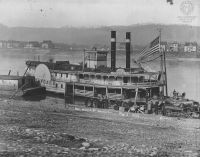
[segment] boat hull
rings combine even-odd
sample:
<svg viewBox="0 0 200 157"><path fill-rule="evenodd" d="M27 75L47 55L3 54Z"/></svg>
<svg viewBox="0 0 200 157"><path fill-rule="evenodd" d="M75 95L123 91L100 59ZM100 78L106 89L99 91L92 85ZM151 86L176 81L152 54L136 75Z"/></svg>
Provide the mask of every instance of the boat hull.
<svg viewBox="0 0 200 157"><path fill-rule="evenodd" d="M23 91L23 96L28 96L37 95L41 95L46 93L46 88L44 87L31 87L33 88L28 88L24 90Z"/></svg>

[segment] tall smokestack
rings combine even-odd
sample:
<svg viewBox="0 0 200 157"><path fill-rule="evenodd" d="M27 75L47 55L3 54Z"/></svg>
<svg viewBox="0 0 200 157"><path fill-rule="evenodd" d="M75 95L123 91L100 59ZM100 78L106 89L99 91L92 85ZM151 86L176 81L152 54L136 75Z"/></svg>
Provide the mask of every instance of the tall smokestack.
<svg viewBox="0 0 200 157"><path fill-rule="evenodd" d="M131 33L130 32L126 32L126 69L130 69L130 64L131 56L130 58L131 44Z"/></svg>
<svg viewBox="0 0 200 157"><path fill-rule="evenodd" d="M114 71L115 71L116 65L116 31L111 31L111 70Z"/></svg>

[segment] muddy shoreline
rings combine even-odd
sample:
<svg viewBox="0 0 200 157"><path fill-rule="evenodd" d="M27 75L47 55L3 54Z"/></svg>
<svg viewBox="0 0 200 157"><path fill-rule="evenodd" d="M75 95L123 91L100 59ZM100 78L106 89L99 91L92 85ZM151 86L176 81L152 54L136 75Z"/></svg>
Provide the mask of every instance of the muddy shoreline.
<svg viewBox="0 0 200 157"><path fill-rule="evenodd" d="M104 110L88 110L78 106L73 106L65 108L62 99L47 97L46 99L38 101L10 100L5 98L0 100L0 129L1 127L0 136L0 156L83 156L192 156L200 156L200 124L198 119L188 119L165 117L153 115L147 115L135 114L127 115L127 113L121 113L117 111L113 112L108 112Z"/></svg>

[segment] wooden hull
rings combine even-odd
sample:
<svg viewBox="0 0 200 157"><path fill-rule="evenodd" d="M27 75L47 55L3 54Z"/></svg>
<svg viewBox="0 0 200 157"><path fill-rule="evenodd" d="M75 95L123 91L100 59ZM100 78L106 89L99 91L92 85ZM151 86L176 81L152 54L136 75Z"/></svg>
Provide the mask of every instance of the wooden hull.
<svg viewBox="0 0 200 157"><path fill-rule="evenodd" d="M27 96L38 95L45 94L46 92L46 88L44 87L31 87L33 88L28 88L24 90L23 91L23 96Z"/></svg>

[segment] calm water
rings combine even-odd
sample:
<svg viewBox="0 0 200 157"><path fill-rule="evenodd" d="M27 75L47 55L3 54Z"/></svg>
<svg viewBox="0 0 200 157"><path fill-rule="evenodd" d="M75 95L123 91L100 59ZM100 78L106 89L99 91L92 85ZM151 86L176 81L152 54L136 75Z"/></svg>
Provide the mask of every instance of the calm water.
<svg viewBox="0 0 200 157"><path fill-rule="evenodd" d="M167 63L168 85L168 90L170 95L174 89L175 89L180 92L186 92L186 97L192 99L196 99L194 100L200 101L200 59L190 60L185 59L187 60L168 60ZM53 53L45 52L39 52L31 51L27 52L22 50L15 51L9 50L1 50L0 53L0 74L8 74L9 69L12 69L11 74L16 75L18 71L21 76L24 72L26 67L25 65L25 61L29 59L36 60L37 60L39 55L40 60L44 61L48 61L51 57L55 60L68 60L72 63L77 63L81 62L83 57L83 53L81 52L59 52ZM125 65L125 56L119 54L117 57L117 66L122 67ZM158 62L154 64L151 65L154 67L159 68ZM110 56L108 56L108 65L110 65L109 60L110 62Z"/></svg>

